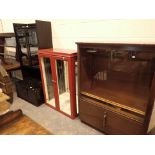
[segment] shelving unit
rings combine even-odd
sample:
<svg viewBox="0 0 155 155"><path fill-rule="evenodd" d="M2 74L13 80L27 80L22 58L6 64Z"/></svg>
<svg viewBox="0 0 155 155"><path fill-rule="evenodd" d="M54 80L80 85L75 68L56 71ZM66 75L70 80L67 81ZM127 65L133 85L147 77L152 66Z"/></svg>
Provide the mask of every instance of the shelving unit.
<svg viewBox="0 0 155 155"><path fill-rule="evenodd" d="M12 45L11 44L7 44L7 39L14 39L15 42L15 34L13 33L0 33L0 57L2 62L1 62L3 66L6 70L7 72L12 73L10 72L16 70L20 69L20 64L17 60L16 49L16 44ZM13 49L14 53L14 55L9 54L5 51L7 51L6 48L8 48L11 47Z"/></svg>
<svg viewBox="0 0 155 155"><path fill-rule="evenodd" d="M9 47L10 46L6 45L6 38L10 38L15 37L15 34L13 33L0 33L0 56L4 57L4 49L5 47ZM17 48L15 46L12 47Z"/></svg>

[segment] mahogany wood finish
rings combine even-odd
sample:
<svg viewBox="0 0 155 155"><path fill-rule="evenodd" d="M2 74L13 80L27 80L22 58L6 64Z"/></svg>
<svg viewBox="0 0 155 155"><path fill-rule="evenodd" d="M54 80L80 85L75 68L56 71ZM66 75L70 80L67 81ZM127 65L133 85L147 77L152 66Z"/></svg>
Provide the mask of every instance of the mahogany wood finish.
<svg viewBox="0 0 155 155"><path fill-rule="evenodd" d="M37 34L38 44L38 48L41 49L53 48L52 37L51 22L36 20L36 25L37 29L36 27Z"/></svg>
<svg viewBox="0 0 155 155"><path fill-rule="evenodd" d="M154 100L155 94L155 79L154 75L155 67L155 45L151 44L136 44L114 43L88 43L78 42L78 66L79 84L78 88L79 102L79 114L81 121L82 121L103 132L109 134L146 134L148 129L150 119L153 107Z"/></svg>

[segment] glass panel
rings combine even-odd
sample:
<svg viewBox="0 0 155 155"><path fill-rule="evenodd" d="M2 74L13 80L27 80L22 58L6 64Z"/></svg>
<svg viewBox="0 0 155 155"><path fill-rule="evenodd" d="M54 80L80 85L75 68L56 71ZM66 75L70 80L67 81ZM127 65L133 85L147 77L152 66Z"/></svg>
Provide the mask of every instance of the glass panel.
<svg viewBox="0 0 155 155"><path fill-rule="evenodd" d="M54 86L52 80L52 73L51 69L50 58L42 58L41 61L42 59L43 74L45 88L46 98L47 101L46 102L51 105L55 107L55 103L54 92Z"/></svg>
<svg viewBox="0 0 155 155"><path fill-rule="evenodd" d="M66 61L60 60L56 60L57 75L58 81L58 88L59 98L60 110L70 115L71 115L70 99L69 85L68 70L68 62Z"/></svg>
<svg viewBox="0 0 155 155"><path fill-rule="evenodd" d="M77 114L79 112L78 105L78 63L79 62L75 61L75 77L76 91L76 102Z"/></svg>
<svg viewBox="0 0 155 155"><path fill-rule="evenodd" d="M38 57L38 50L37 43L38 45L37 40L36 29L31 27L30 28L26 26L23 26L23 28L19 28L17 29L17 33L19 40L18 40L20 48L21 55L22 61L24 66L34 66L39 64Z"/></svg>
<svg viewBox="0 0 155 155"><path fill-rule="evenodd" d="M150 51L134 51L106 49L91 50L87 49L81 49L81 63L80 70L81 68L80 75L81 75L80 79L80 83L81 91L88 93L101 98L109 102L113 102L117 103L138 109L138 110L145 111L149 96L149 92L153 76L155 68L154 59L155 61L155 53Z"/></svg>

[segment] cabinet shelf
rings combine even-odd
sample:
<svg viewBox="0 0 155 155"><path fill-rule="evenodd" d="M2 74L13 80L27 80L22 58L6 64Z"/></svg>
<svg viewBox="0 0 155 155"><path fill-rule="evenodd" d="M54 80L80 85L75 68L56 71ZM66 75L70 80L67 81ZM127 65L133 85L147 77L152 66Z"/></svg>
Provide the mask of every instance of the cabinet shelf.
<svg viewBox="0 0 155 155"><path fill-rule="evenodd" d="M128 109L132 111L137 111L137 113L142 114L144 115L146 110L147 104L148 102L149 90L147 87L143 86L137 86L139 85L135 84L134 88L130 82L126 83L118 81L100 82L99 81L93 84L95 86L90 85L90 83L86 82L83 85L82 83L81 90L82 92L86 92L88 94L93 94L93 98L95 98L95 96L100 99L105 101L106 99L108 103L114 104L120 107L125 107L125 109Z"/></svg>
<svg viewBox="0 0 155 155"><path fill-rule="evenodd" d="M0 45L0 47L8 47L17 48L14 46L4 45Z"/></svg>
<svg viewBox="0 0 155 155"><path fill-rule="evenodd" d="M133 108L122 104L118 103L114 101L109 100L109 99L98 97L100 96L96 96L87 92L81 92L82 95L89 97L93 99L98 100L104 102L105 102L112 105L120 108L125 109L132 112L139 114L143 116L145 116L145 112L138 109Z"/></svg>

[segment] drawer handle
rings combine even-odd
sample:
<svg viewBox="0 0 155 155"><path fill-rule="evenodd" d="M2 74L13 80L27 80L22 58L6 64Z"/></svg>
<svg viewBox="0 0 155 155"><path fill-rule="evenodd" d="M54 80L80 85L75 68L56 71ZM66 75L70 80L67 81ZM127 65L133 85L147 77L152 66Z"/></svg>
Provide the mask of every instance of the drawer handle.
<svg viewBox="0 0 155 155"><path fill-rule="evenodd" d="M107 127L106 126L106 121L107 115L105 111L103 118L103 128Z"/></svg>

